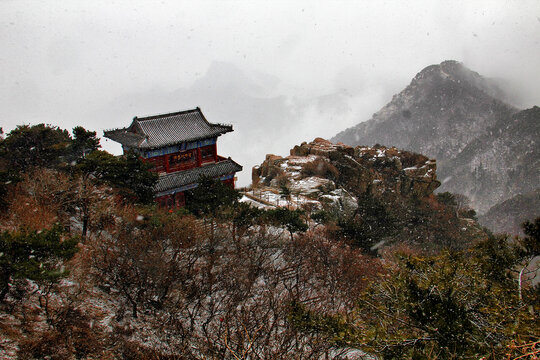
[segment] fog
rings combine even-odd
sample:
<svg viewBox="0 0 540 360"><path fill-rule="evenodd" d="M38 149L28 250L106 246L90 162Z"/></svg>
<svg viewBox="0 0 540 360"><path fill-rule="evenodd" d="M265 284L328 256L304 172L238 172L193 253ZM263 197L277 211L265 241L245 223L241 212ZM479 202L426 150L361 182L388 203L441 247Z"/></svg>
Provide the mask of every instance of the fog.
<svg viewBox="0 0 540 360"><path fill-rule="evenodd" d="M540 1L458 1L444 2L422 1L318 1L212 1L198 2L102 1L80 2L0 0L0 106L2 110L0 125L6 133L19 124L47 123L70 129L78 125L97 131L129 125L133 117L183 110L199 106L210 122L233 123L235 131L220 138L218 145L220 154L231 157L245 167L239 177L241 186L249 184L252 166L261 162L267 153L286 155L294 145L318 137L330 138L338 132L370 117L410 82L416 73L428 65L451 59L461 61L470 69L505 82L515 105L524 108L540 103ZM109 151L119 154L120 146L102 138L102 146Z"/></svg>

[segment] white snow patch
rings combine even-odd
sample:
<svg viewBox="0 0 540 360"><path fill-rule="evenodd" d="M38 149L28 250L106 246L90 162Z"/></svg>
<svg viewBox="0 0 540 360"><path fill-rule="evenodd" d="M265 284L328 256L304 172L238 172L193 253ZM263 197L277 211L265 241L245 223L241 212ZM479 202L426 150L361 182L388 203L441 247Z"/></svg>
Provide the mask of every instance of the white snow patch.
<svg viewBox="0 0 540 360"><path fill-rule="evenodd" d="M452 176L447 176L449 177L445 177L442 181L442 184L444 184L451 180L452 178Z"/></svg>

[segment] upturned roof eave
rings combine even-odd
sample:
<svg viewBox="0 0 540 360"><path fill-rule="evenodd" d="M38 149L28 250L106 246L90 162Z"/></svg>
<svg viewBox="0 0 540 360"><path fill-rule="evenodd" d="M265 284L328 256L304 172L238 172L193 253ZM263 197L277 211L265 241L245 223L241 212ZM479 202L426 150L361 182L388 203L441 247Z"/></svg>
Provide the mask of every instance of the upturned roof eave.
<svg viewBox="0 0 540 360"><path fill-rule="evenodd" d="M129 128L122 128L118 129L108 130L104 131L104 137L112 140L119 143L124 146L133 147L137 147L143 140L144 142L145 137L139 134L132 132L128 131Z"/></svg>
<svg viewBox="0 0 540 360"><path fill-rule="evenodd" d="M227 159L222 162L206 165L204 166L178 172L161 175L153 191L157 194L169 191L179 187L195 183L197 182L200 175L208 175L216 177L220 177L242 171L243 167L231 159ZM224 168L213 173L212 169L216 170L219 166ZM168 185L163 184L169 181L173 182ZM186 181L181 181L183 177ZM194 174L191 177L189 173ZM190 180L185 179L186 178L190 178Z"/></svg>

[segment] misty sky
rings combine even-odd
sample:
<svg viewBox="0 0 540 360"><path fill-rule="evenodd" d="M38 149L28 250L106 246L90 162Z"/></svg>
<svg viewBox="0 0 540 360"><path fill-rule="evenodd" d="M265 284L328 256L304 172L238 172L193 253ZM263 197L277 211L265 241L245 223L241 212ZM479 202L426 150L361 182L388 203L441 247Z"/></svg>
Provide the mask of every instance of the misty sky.
<svg viewBox="0 0 540 360"><path fill-rule="evenodd" d="M6 133L19 124L47 123L70 129L79 124L102 135L104 129L128 126L133 117L183 110L199 106L211 122L232 123L236 132L220 137L219 154L231 157L245 167L239 176L241 185L249 184L252 166L262 162L266 153L285 155L295 145L319 136L329 138L348 127L368 119L408 83L423 67L450 59L461 61L469 68L485 76L500 78L508 82L517 106L524 108L540 104L540 1L282 1L36 1L0 0L0 125ZM121 147L103 139L102 144L106 150L119 153Z"/></svg>

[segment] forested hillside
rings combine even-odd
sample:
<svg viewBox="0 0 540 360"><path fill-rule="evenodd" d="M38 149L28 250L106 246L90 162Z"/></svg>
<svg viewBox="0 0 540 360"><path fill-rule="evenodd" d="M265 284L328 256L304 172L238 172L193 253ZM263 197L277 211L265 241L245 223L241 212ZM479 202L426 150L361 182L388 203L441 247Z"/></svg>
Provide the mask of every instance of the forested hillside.
<svg viewBox="0 0 540 360"><path fill-rule="evenodd" d="M278 170L286 160L269 163L260 181L281 190L285 200L296 184L309 178L332 179L335 185L352 194L352 214L330 201L320 209L287 200L282 206L250 206L239 193L210 178L201 178L199 186L188 194L184 209L157 209L151 198L155 177L133 153L118 158L100 150L96 134L77 127L72 133L48 125L22 126L0 139L1 212L0 220L0 357L8 359L403 359L419 358L434 359L482 358L487 359L533 359L540 354L539 289L531 284L531 260L540 253L540 219L527 223L520 240L467 230L455 235L460 220L477 229L473 214L464 210L455 194L433 195L437 175L428 158L393 148L364 149L334 148L326 142L300 145L293 152L295 157L316 155L298 169L298 177L285 178ZM435 230L426 225L439 214L452 224ZM373 247L373 241L397 234L393 241ZM412 242L403 241L409 229L416 236ZM419 182L431 168L429 181ZM426 236L430 241L415 238Z"/></svg>

